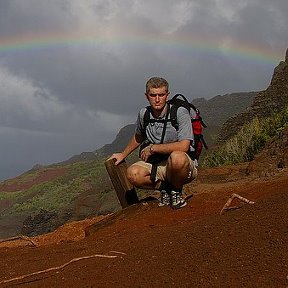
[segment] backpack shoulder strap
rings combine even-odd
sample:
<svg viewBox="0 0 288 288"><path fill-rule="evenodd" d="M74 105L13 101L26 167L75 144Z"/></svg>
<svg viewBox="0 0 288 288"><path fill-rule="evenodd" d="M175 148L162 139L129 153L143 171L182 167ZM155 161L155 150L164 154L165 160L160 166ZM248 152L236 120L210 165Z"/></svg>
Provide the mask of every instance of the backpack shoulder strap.
<svg viewBox="0 0 288 288"><path fill-rule="evenodd" d="M152 106L147 106L145 111L144 114L143 118L144 128L143 126L144 130L145 131L146 131L147 125L148 125L150 121L151 107Z"/></svg>
<svg viewBox="0 0 288 288"><path fill-rule="evenodd" d="M172 99L167 102L171 105L171 110L170 115L171 119L171 123L176 130L180 129L179 128L179 125L177 119L177 111L179 107L183 107L187 109L190 113L190 104L189 102L183 94L176 94Z"/></svg>

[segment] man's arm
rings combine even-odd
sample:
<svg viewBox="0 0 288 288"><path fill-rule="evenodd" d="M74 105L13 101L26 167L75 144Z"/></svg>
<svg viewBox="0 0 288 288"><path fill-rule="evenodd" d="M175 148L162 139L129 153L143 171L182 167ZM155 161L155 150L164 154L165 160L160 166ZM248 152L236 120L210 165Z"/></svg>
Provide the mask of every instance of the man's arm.
<svg viewBox="0 0 288 288"><path fill-rule="evenodd" d="M181 140L183 141L169 143L159 144L151 144L143 149L141 152L140 156L143 161L147 161L149 157L150 156L155 153L164 154L170 154L174 151L179 151L188 152L190 144L190 140Z"/></svg>
<svg viewBox="0 0 288 288"><path fill-rule="evenodd" d="M152 153L169 154L173 152L174 151L178 151L187 152L189 149L190 144L190 140L181 140L183 141L169 143L159 144L154 144L149 147Z"/></svg>
<svg viewBox="0 0 288 288"><path fill-rule="evenodd" d="M143 141L143 137L141 135L135 134L131 137L131 138L129 142L125 148L121 153L114 153L108 160L112 159L116 159L115 165L117 165L120 163L130 154L137 148L138 148L142 141Z"/></svg>

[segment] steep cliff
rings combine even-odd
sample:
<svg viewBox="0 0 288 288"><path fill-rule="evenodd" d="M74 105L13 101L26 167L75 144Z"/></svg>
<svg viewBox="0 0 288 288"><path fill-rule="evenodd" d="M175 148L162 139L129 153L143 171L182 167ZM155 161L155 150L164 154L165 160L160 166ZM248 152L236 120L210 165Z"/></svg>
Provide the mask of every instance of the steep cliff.
<svg viewBox="0 0 288 288"><path fill-rule="evenodd" d="M255 97L253 102L251 106L245 111L237 114L231 117L225 122L220 131L218 139L218 142L222 142L227 140L237 133L242 126L250 121L253 117L264 117L270 115L274 112L281 110L284 106L288 104L288 48L286 54L285 61L281 61L277 67L275 68L271 82L268 88L264 91L259 92Z"/></svg>

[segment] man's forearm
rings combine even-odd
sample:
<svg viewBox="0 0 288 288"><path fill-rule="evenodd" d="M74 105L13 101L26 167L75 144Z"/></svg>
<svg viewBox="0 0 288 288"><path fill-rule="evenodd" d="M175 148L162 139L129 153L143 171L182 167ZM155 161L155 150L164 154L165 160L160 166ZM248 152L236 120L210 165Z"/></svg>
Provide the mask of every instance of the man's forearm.
<svg viewBox="0 0 288 288"><path fill-rule="evenodd" d="M133 135L130 140L126 147L125 148L122 153L125 157L125 158L130 154L137 148L138 148L141 143L141 139L142 140L140 136L134 135Z"/></svg>
<svg viewBox="0 0 288 288"><path fill-rule="evenodd" d="M153 144L151 150L152 148L153 153L168 154L172 153L174 151L179 151L186 152L189 150L190 142L189 140L182 140L182 141L170 143L158 144Z"/></svg>

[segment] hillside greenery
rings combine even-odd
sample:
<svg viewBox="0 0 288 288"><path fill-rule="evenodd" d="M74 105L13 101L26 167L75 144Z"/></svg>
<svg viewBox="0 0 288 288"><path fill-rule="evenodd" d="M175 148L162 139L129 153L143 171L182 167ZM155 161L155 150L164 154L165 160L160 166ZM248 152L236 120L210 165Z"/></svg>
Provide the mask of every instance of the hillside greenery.
<svg viewBox="0 0 288 288"><path fill-rule="evenodd" d="M103 160L80 162L64 166L69 168L68 173L53 180L46 182L34 185L30 188L22 191L12 192L0 192L0 201L4 200L14 203L10 208L6 210L4 214L31 213L32 210L35 214L36 213L42 210L51 211L59 211L63 208L67 207L81 193L90 189L97 187L96 191L101 191L101 193L108 193L107 188L104 183L102 183L106 176L102 176L105 172L105 168ZM37 171L33 173L28 173L19 181L24 181L26 177L31 178ZM45 169L54 169L62 166L52 165Z"/></svg>
<svg viewBox="0 0 288 288"><path fill-rule="evenodd" d="M268 117L264 118L254 118L253 120L242 127L238 134L233 137L207 154L203 161L202 165L208 167L212 167L226 165L232 165L237 163L249 161L253 160L254 156L263 149L267 142L271 140L275 136L283 129L288 126L288 105L279 113L275 113Z"/></svg>

